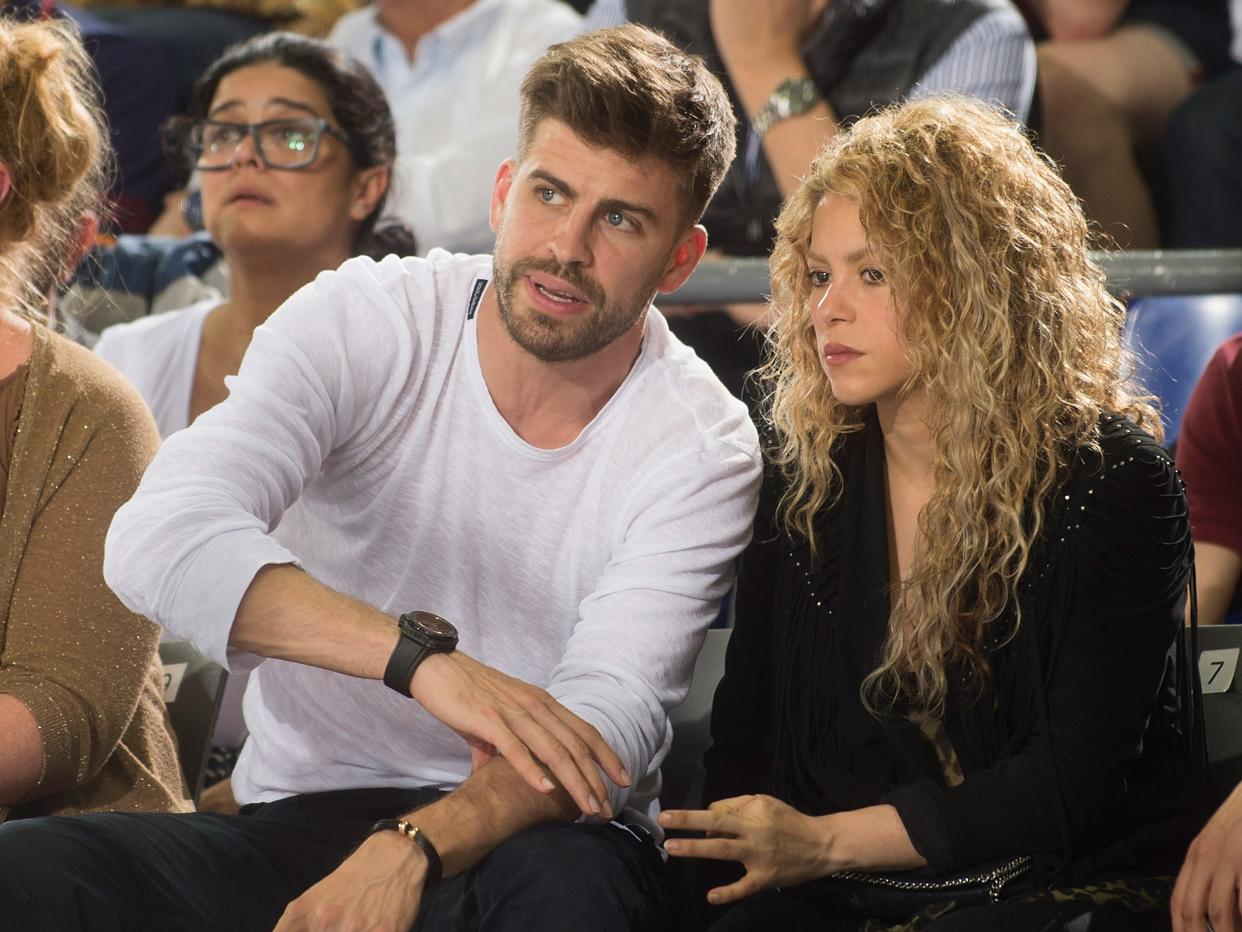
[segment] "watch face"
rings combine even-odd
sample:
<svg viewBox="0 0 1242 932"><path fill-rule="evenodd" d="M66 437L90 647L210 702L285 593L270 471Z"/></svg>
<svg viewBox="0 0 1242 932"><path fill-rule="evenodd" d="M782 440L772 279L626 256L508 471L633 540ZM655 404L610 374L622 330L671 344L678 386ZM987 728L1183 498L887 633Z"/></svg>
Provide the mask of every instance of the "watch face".
<svg viewBox="0 0 1242 932"><path fill-rule="evenodd" d="M444 618L433 613L424 611L417 611L412 613L412 619L418 628L430 636L441 639L456 639L458 635L454 626Z"/></svg>

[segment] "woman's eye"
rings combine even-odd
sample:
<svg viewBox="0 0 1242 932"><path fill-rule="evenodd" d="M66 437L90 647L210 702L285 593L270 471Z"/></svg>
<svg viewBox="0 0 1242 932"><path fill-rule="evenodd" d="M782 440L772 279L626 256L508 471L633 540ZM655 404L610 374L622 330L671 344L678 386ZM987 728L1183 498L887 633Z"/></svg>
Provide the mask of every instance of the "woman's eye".
<svg viewBox="0 0 1242 932"><path fill-rule="evenodd" d="M874 268L864 268L861 273L864 280L867 284L874 285L884 284L885 279L884 274L881 270Z"/></svg>
<svg viewBox="0 0 1242 932"><path fill-rule="evenodd" d="M822 288L828 286L831 280L831 276L829 272L822 270L811 270L808 275L812 288Z"/></svg>

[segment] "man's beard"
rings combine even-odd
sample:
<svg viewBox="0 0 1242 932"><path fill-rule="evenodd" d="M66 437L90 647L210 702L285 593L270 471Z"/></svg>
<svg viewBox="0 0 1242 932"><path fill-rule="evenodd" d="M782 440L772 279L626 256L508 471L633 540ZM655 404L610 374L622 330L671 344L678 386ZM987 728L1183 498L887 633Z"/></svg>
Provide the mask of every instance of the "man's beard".
<svg viewBox="0 0 1242 932"><path fill-rule="evenodd" d="M644 298L639 306L629 308L610 303L600 285L575 266L564 266L552 260L521 259L509 266L497 256L494 261L494 276L500 317L509 335L526 351L543 362L564 362L582 359L599 351L629 331L642 317L651 302ZM571 319L563 321L534 309L520 312L517 293L525 276L532 272L542 272L556 277L569 284L589 300L589 309ZM650 293L654 294L654 282Z"/></svg>

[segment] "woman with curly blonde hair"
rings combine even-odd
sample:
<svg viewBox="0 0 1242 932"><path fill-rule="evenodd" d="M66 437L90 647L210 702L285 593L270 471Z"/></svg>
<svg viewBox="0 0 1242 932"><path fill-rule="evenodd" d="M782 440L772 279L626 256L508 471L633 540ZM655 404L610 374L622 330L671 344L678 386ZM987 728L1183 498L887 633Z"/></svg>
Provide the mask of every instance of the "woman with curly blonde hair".
<svg viewBox="0 0 1242 932"><path fill-rule="evenodd" d="M705 812L666 811L665 827L708 831L708 838L669 841L671 854L742 862L746 875L710 891L709 901L722 905L776 887L727 913L721 928L855 928L872 919L906 920L912 928L1052 929L1090 912L1093 931L1112 918L1128 929L1162 926L1171 875L1196 812L1195 720L1181 626L1192 561L1185 499L1151 404L1125 388L1130 364L1120 336L1124 312L1088 255L1089 232L1079 204L1049 162L1001 114L963 98L900 105L867 118L829 144L781 212L772 263L771 358L762 372L770 389L770 468L753 543L743 562L736 623L714 712ZM1085 882L1110 881L1108 907Z"/></svg>

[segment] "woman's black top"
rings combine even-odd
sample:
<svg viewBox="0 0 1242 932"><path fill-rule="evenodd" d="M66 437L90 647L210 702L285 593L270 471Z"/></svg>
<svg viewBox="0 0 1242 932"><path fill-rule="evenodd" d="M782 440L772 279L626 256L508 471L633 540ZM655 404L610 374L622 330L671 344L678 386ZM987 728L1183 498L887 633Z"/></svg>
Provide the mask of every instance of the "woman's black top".
<svg viewBox="0 0 1242 932"><path fill-rule="evenodd" d="M953 872L1002 856L1049 853L1053 871L1070 864L1077 879L1119 866L1134 868L1153 852L1180 863L1181 850L1156 830L1166 815L1198 797L1202 770L1192 759L1196 739L1182 631L1192 555L1187 508L1180 478L1165 450L1125 418L1102 418L1098 450L1079 449L1046 511L1046 525L1020 583L1021 621L1014 636L1012 605L992 624L984 646L992 672L982 689L952 670L944 727L966 779L949 787L932 746L916 726L898 714L878 721L860 704L860 682L877 666L888 624L890 585L883 441L874 422L838 442L845 492L817 520L818 552L776 530L773 512L782 487L771 474L765 483L753 542L744 556L738 590L737 618L712 715L713 746L707 754L707 801L753 792L770 792L804 812L817 815L887 802L896 807L914 845L935 873Z"/></svg>

